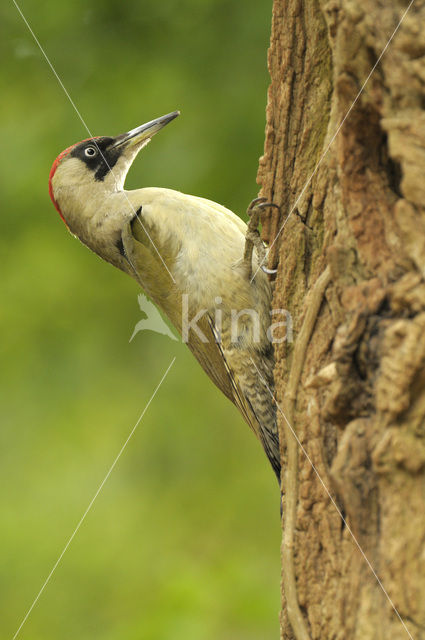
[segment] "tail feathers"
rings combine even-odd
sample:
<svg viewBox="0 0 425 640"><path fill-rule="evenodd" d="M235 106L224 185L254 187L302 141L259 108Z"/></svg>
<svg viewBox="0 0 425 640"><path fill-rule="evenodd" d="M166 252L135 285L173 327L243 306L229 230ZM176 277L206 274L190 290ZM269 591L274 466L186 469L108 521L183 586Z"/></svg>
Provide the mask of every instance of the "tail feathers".
<svg viewBox="0 0 425 640"><path fill-rule="evenodd" d="M274 471L280 485L281 479L281 468L279 446L279 440L277 434L272 434L269 432L264 433L264 430L260 427L260 439L265 452Z"/></svg>
<svg viewBox="0 0 425 640"><path fill-rule="evenodd" d="M264 416L264 411L260 412L263 414L263 420L261 420L249 399L245 396L246 400L250 405L252 413L255 417L258 426L255 430L258 434L261 443L280 485L281 475L281 467L279 441L275 412L273 411L267 411ZM268 408L270 409L270 404Z"/></svg>
<svg viewBox="0 0 425 640"><path fill-rule="evenodd" d="M208 360L211 364L212 350L215 349L215 355L219 354L219 360L214 360L213 374L203 365L207 372L217 385L232 401L240 411L244 419L254 432L260 441L279 482L281 470L278 433L277 428L274 402L269 390L272 386L272 382L266 383L265 379L271 377L264 372L264 378L252 364L252 357L248 354L244 354L238 349L228 349L224 348L217 330L211 317L207 316L209 327L214 338L210 347ZM218 364L221 365L222 374L217 383L217 376ZM202 365L198 348L194 353ZM266 368L271 370L270 365Z"/></svg>

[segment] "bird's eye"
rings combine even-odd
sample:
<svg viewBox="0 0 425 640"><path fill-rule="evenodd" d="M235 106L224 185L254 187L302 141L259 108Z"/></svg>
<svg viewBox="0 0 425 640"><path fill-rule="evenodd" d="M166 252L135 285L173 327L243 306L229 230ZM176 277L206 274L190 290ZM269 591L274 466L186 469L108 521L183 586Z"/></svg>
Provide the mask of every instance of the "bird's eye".
<svg viewBox="0 0 425 640"><path fill-rule="evenodd" d="M85 150L84 152L86 157L94 157L97 153L97 152L96 148L92 146L88 146Z"/></svg>

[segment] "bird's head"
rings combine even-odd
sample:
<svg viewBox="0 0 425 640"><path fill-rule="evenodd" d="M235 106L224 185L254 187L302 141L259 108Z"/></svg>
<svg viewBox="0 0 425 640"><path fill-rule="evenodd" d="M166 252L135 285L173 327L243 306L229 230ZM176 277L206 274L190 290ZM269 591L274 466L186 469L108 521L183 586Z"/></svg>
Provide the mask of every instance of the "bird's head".
<svg viewBox="0 0 425 640"><path fill-rule="evenodd" d="M49 177L49 193L55 207L68 227L78 235L78 225L74 219L78 212L73 210L92 196L95 200L97 194L122 190L127 173L133 161L140 150L147 145L151 138L167 124L180 114L176 111L151 121L115 137L95 137L84 140L69 147L60 153L52 165Z"/></svg>

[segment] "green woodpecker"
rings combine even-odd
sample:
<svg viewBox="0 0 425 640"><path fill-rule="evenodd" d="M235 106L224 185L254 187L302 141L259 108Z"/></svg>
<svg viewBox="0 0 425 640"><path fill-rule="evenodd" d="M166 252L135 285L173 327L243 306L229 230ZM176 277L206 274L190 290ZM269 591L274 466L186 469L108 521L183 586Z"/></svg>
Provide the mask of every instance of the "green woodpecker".
<svg viewBox="0 0 425 640"><path fill-rule="evenodd" d="M126 175L137 154L158 131L177 116L180 112L173 112L116 137L96 137L77 143L63 151L53 163L49 178L49 192L54 205L71 233L98 255L135 279L177 329L207 374L218 387L238 408L261 442L276 474L280 478L279 444L273 395L273 348L270 333L270 312L271 290L269 280L262 266L265 250L256 228L260 207L273 206L261 199L254 200L247 212L252 216L248 227L237 215L215 202L163 188L143 188L130 191L123 189Z"/></svg>

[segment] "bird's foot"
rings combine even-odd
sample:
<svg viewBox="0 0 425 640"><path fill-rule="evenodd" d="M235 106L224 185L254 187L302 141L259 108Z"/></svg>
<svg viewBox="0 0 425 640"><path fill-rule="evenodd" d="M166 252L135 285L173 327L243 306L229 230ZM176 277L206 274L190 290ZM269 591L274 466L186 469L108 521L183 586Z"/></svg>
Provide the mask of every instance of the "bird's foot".
<svg viewBox="0 0 425 640"><path fill-rule="evenodd" d="M267 255L267 251L259 232L260 215L262 210L271 207L279 209L278 205L272 202L268 202L266 197L258 197L252 200L247 210L247 214L249 218L247 231L245 237L245 245L244 254L242 262L243 268L248 279L252 276L252 257L254 246L256 250L260 267L263 271L269 274L273 274L277 270L271 270L266 268L265 263Z"/></svg>

